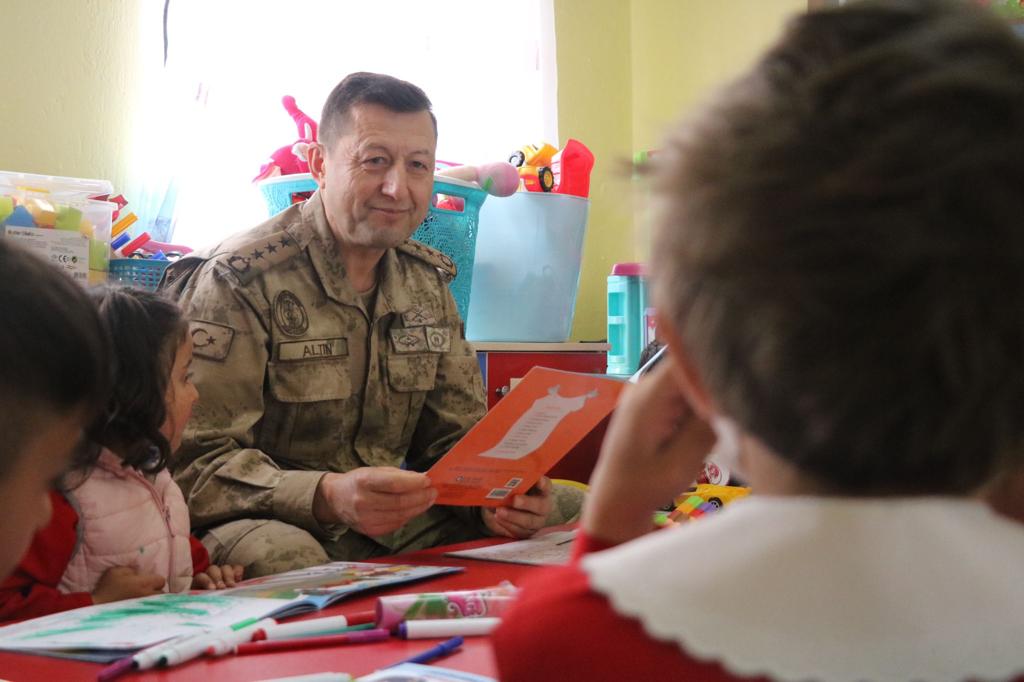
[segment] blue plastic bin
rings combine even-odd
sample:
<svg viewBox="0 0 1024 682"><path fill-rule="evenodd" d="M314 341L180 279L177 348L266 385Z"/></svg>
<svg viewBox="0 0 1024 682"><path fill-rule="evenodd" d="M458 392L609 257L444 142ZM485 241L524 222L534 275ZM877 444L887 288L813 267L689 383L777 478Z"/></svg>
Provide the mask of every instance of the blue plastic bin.
<svg viewBox="0 0 1024 682"><path fill-rule="evenodd" d="M534 192L518 192L508 198L492 198L481 211L469 315L466 328L467 339L477 341L565 342L571 333L589 205L588 199L562 194Z"/></svg>
<svg viewBox="0 0 1024 682"><path fill-rule="evenodd" d="M277 176L269 178L258 183L259 188L267 204L269 215L273 216L290 207L294 203L293 195L300 194L300 201L305 199L304 195L317 190L317 184L310 173Z"/></svg>
<svg viewBox="0 0 1024 682"><path fill-rule="evenodd" d="M478 229L481 209L488 195L478 185L450 178L435 177L433 195L441 194L463 200L462 210L449 210L432 205L425 220L411 237L448 255L456 265L458 276L449 284L463 322L467 325L470 318L470 297L474 276L474 263L478 237Z"/></svg>

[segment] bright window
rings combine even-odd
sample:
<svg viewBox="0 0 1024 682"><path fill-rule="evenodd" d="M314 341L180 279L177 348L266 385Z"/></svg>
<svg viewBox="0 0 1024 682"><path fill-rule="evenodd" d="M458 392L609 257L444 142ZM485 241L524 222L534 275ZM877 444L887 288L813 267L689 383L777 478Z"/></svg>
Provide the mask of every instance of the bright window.
<svg viewBox="0 0 1024 682"><path fill-rule="evenodd" d="M420 85L432 100L439 125L438 159L466 163L501 160L524 143L546 140L557 144L552 0L393 0L376 2L331 0L171 0L168 6L168 51L166 67L162 62L162 3L140 3L145 31L145 90L140 93L129 196L154 238L172 238L174 242L200 248L267 219L266 207L252 179L273 151L298 139L294 123L281 104L282 95L294 95L300 108L317 121L325 98L340 78L355 70L387 73Z"/></svg>

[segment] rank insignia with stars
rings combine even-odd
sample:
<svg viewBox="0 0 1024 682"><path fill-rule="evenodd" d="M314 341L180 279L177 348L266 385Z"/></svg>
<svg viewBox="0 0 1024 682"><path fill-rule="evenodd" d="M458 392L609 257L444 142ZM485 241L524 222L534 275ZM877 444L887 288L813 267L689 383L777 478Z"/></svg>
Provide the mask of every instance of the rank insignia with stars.
<svg viewBox="0 0 1024 682"><path fill-rule="evenodd" d="M435 324L436 320L429 308L418 304L415 304L401 315L403 322L406 327L422 326Z"/></svg>
<svg viewBox="0 0 1024 682"><path fill-rule="evenodd" d="M227 261L227 265L230 267L236 272L240 274L244 274L248 272L251 266L251 262L249 258L237 255L232 255Z"/></svg>
<svg viewBox="0 0 1024 682"><path fill-rule="evenodd" d="M402 353L425 352L428 348L427 341L423 327L412 327L410 328L390 328L389 333L396 352Z"/></svg>
<svg viewBox="0 0 1024 682"><path fill-rule="evenodd" d="M308 316L303 305L296 295L287 290L281 290L274 299L273 314L274 319L281 331L290 336L302 336L308 330L309 324Z"/></svg>
<svg viewBox="0 0 1024 682"><path fill-rule="evenodd" d="M227 357L233 340L234 331L231 327L202 320L190 320L189 325L190 334L192 341L194 355L211 360L222 361Z"/></svg>

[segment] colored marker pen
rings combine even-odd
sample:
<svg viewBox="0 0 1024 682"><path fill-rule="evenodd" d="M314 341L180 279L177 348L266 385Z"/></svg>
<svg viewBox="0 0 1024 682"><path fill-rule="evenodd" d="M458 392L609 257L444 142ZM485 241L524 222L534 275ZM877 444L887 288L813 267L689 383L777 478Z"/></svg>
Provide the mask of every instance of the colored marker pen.
<svg viewBox="0 0 1024 682"><path fill-rule="evenodd" d="M286 639L271 641L263 641L244 643L237 646L234 650L236 654L240 655L278 651L365 643L381 641L387 639L390 635L389 631L379 628L334 635Z"/></svg>
<svg viewBox="0 0 1024 682"><path fill-rule="evenodd" d="M258 618L249 618L229 627L198 634L181 641L173 643L161 651L158 665L171 666L186 662L203 655L213 640L228 635L232 632L245 629L262 620Z"/></svg>
<svg viewBox="0 0 1024 682"><path fill-rule="evenodd" d="M238 629L220 633L207 642L206 655L211 656L222 656L230 653L240 644L253 641L256 632L262 631L266 628L276 626L275 619L267 618Z"/></svg>
<svg viewBox="0 0 1024 682"><path fill-rule="evenodd" d="M256 631L253 635L253 641L275 641L294 637L335 634L371 629L375 627L375 623L367 623L349 626L344 616L339 616L282 624L266 627Z"/></svg>
<svg viewBox="0 0 1024 682"><path fill-rule="evenodd" d="M102 669L97 676L97 682L108 682L134 669L134 656L127 656Z"/></svg>
<svg viewBox="0 0 1024 682"><path fill-rule="evenodd" d="M481 636L490 634L500 623L500 618L482 617L480 618L446 619L426 620L412 620L401 623L398 627L398 637L408 639L434 638L460 636Z"/></svg>
<svg viewBox="0 0 1024 682"><path fill-rule="evenodd" d="M253 641L257 642L266 639L270 640L309 635L325 635L331 632L335 632L348 627L348 619L343 615L335 615L321 619L315 619L311 621L301 621L297 623L282 623L257 630L253 635ZM355 626L357 627L367 629L363 626Z"/></svg>
<svg viewBox="0 0 1024 682"><path fill-rule="evenodd" d="M456 636L415 656L399 661L387 667L393 667L407 663L416 663L425 664L450 654L462 646L464 639L460 636Z"/></svg>

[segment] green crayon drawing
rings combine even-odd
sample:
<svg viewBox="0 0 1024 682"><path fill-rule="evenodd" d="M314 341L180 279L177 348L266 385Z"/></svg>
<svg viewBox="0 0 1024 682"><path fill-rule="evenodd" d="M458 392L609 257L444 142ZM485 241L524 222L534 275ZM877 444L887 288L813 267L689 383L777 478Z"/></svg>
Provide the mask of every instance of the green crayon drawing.
<svg viewBox="0 0 1024 682"><path fill-rule="evenodd" d="M190 620L210 615L212 610L233 604L232 598L211 595L166 594L154 598L141 600L128 606L108 609L86 616L76 623L61 627L34 632L18 638L23 641L78 632L86 632L121 624L131 619L147 617L171 617ZM201 626L194 623L187 622L179 624Z"/></svg>

